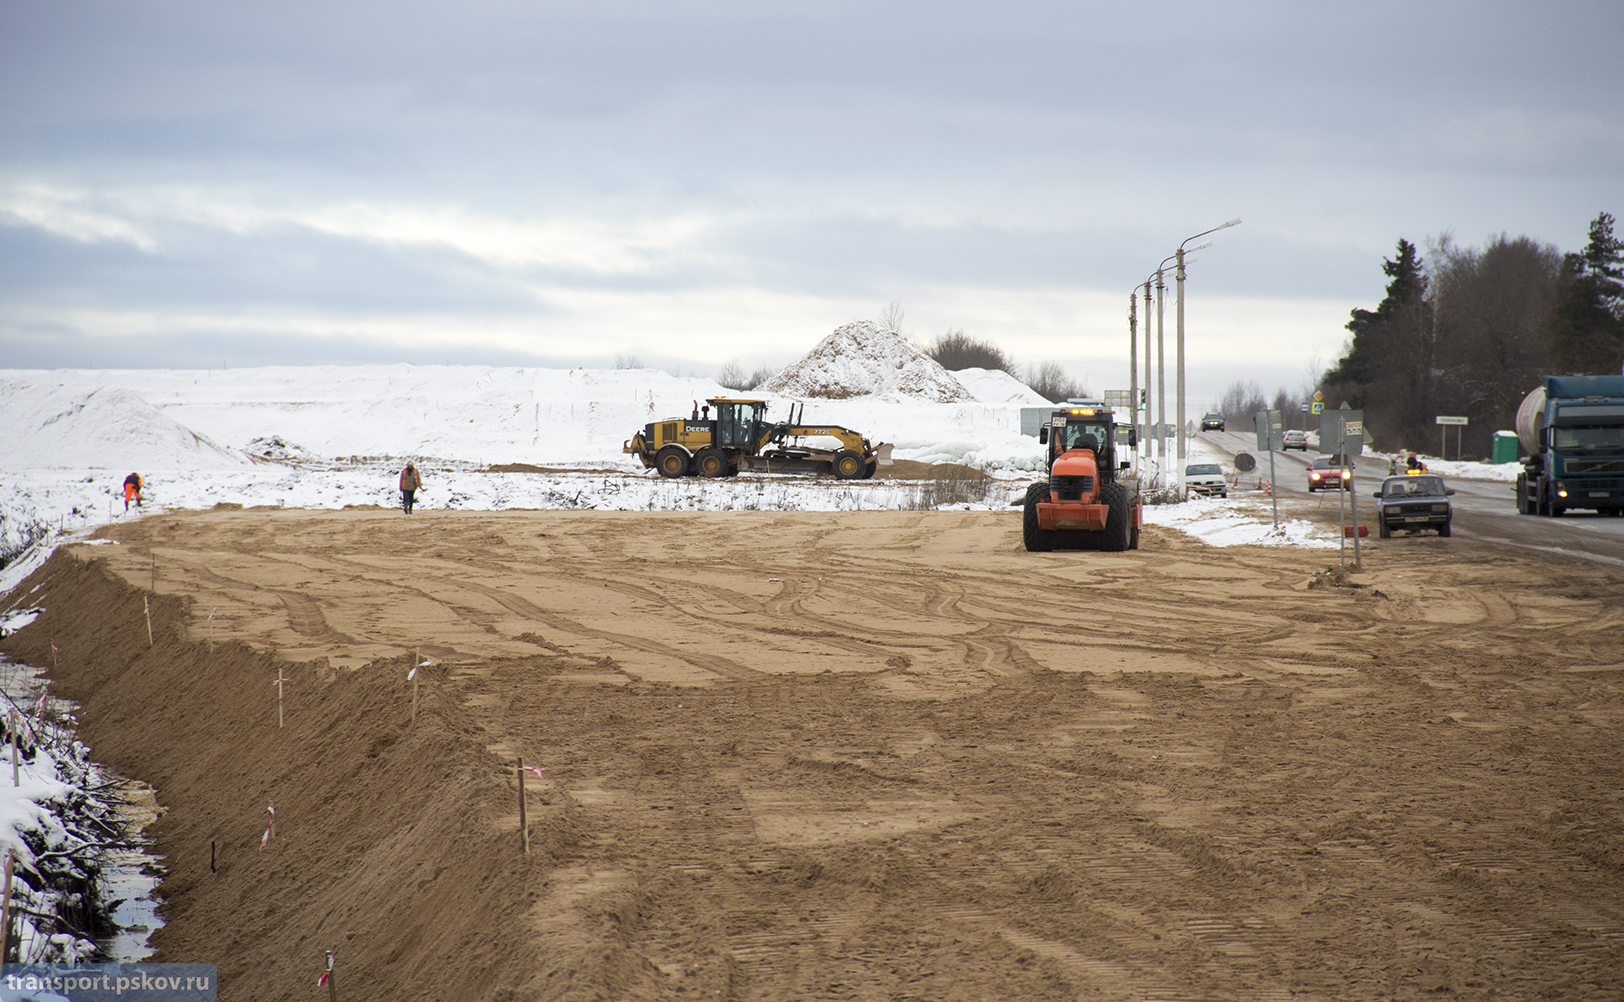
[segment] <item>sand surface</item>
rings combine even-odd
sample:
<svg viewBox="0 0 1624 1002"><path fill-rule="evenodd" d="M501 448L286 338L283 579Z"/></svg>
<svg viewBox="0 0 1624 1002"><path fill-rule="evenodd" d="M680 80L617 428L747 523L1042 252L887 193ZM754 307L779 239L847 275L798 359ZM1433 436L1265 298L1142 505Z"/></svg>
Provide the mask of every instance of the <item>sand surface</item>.
<svg viewBox="0 0 1624 1002"><path fill-rule="evenodd" d="M1027 554L1019 546L1019 512L679 513L226 510L150 517L110 531L118 543L63 551L7 600L48 611L0 650L47 665L57 638L59 691L78 700L97 756L154 785L165 811L156 831L170 865L160 959L217 963L226 1000L314 999L324 949L337 949L341 999L1076 999L1175 1000L1617 998L1624 992L1623 582L1614 571L1427 536L1373 551L1355 578L1325 573L1336 551L1208 547L1152 526L1138 552ZM530 855L522 854L515 761L547 770L526 778ZM273 802L276 834L260 848Z"/></svg>

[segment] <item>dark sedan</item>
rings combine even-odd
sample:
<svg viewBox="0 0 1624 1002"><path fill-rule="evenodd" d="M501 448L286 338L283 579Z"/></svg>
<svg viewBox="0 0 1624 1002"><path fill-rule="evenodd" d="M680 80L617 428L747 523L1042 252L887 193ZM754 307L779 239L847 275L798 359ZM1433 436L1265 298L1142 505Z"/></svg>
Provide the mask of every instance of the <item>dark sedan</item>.
<svg viewBox="0 0 1624 1002"><path fill-rule="evenodd" d="M1456 491L1446 488L1441 477L1435 474L1392 475L1384 480L1381 489L1374 493L1378 500L1376 517L1380 538L1390 538L1394 530L1412 531L1432 529L1445 538L1451 535L1452 506L1447 497Z"/></svg>

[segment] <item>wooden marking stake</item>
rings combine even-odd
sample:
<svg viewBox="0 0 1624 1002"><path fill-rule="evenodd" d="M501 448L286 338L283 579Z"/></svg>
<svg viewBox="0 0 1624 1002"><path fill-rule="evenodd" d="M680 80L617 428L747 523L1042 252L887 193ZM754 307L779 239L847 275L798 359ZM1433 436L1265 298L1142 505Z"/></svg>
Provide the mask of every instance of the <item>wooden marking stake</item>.
<svg viewBox="0 0 1624 1002"><path fill-rule="evenodd" d="M11 897L13 872L16 855L14 850L8 850L3 867L4 890L3 903L0 907L0 940L0 961L10 962L11 928Z"/></svg>
<svg viewBox="0 0 1624 1002"><path fill-rule="evenodd" d="M530 852L530 842L528 834L527 815L527 800L525 784L525 776L522 755L517 758L516 774L518 779L519 815L519 825L521 830L523 853L528 856Z"/></svg>

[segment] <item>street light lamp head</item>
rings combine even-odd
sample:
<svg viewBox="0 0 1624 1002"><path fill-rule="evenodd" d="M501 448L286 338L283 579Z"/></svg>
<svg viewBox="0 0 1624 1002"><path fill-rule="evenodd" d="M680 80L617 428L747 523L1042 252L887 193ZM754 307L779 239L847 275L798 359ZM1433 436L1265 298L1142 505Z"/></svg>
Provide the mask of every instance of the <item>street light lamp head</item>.
<svg viewBox="0 0 1624 1002"><path fill-rule="evenodd" d="M1207 235L1239 224L1242 220L1238 217L1218 226L1196 234L1186 239L1185 243Z"/></svg>
<svg viewBox="0 0 1624 1002"><path fill-rule="evenodd" d="M1212 241L1208 240L1201 243L1185 251L1186 255L1212 246ZM1185 259L1188 263L1188 258Z"/></svg>

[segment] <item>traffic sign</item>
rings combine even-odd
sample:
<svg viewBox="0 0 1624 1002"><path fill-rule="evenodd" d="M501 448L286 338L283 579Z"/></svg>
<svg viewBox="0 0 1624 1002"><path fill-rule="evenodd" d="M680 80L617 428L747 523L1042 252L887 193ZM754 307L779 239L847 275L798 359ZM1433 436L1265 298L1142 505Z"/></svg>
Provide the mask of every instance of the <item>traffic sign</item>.
<svg viewBox="0 0 1624 1002"><path fill-rule="evenodd" d="M1305 414L1310 413L1310 403L1305 402L1300 405L1301 413Z"/></svg>
<svg viewBox="0 0 1624 1002"><path fill-rule="evenodd" d="M1324 411L1324 405L1322 401L1317 400L1311 404L1311 413L1315 415L1322 415Z"/></svg>
<svg viewBox="0 0 1624 1002"><path fill-rule="evenodd" d="M1468 418L1464 416L1436 416L1435 423L1439 425L1461 425L1463 426L1468 424Z"/></svg>
<svg viewBox="0 0 1624 1002"><path fill-rule="evenodd" d="M1317 390L1313 396L1314 401L1319 402L1323 402L1324 398L1323 393ZM1319 413L1317 410L1315 413Z"/></svg>
<svg viewBox="0 0 1624 1002"><path fill-rule="evenodd" d="M1280 410L1257 411L1254 418L1257 446L1260 451L1270 451L1282 449L1283 444L1283 430Z"/></svg>

